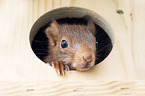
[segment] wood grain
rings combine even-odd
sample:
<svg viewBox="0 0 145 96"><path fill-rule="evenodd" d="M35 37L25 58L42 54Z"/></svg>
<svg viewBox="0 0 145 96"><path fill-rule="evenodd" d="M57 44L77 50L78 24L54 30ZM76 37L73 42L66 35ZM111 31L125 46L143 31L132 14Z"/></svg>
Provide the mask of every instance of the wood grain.
<svg viewBox="0 0 145 96"><path fill-rule="evenodd" d="M144 96L145 92L145 82L131 81L101 81L79 82L75 82L51 81L42 81L40 82L1 82L0 85L0 95L3 96L24 96L89 96L97 96L95 95L104 96L140 96Z"/></svg>
<svg viewBox="0 0 145 96"><path fill-rule="evenodd" d="M144 32L145 20L145 5L145 0L0 0L0 64L0 95L3 96L48 96L47 94L54 96L89 96L104 95L104 96L108 95L110 96L114 95L137 96L145 96L145 82L139 80L145 80L145 59L144 61L145 55L145 36ZM72 71L66 72L66 77L58 77L55 72L50 66L39 60L33 52L30 45L29 38L30 31L32 26L37 19L45 13L54 9L62 7L70 7L68 6L81 7L86 8L93 11L97 13L101 16L109 23L113 30L113 35L115 35L110 38L114 38L114 43L112 51L106 59L98 65L93 68L93 69L86 72L80 72ZM121 15L116 12L118 10L123 10L124 14Z"/></svg>

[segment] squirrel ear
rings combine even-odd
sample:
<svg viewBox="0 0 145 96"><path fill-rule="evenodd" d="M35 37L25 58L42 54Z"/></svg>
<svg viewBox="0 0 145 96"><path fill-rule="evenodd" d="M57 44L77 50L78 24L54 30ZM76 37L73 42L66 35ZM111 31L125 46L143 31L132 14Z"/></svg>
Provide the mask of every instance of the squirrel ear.
<svg viewBox="0 0 145 96"><path fill-rule="evenodd" d="M92 19L90 19L92 18L87 16L85 17L88 22L87 26L91 33L95 36L96 32L95 24L94 23Z"/></svg>
<svg viewBox="0 0 145 96"><path fill-rule="evenodd" d="M51 46L55 46L57 42L58 36L59 36L60 28L59 24L54 20L53 21L50 25L50 26L46 28L45 33L47 37L49 40Z"/></svg>

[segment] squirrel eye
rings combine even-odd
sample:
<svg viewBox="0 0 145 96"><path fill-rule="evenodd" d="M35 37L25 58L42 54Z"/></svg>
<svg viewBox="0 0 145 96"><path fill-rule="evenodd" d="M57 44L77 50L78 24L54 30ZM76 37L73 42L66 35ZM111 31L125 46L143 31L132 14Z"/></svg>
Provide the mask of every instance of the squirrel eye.
<svg viewBox="0 0 145 96"><path fill-rule="evenodd" d="M61 42L61 46L63 49L68 47L67 41L66 40L62 40Z"/></svg>

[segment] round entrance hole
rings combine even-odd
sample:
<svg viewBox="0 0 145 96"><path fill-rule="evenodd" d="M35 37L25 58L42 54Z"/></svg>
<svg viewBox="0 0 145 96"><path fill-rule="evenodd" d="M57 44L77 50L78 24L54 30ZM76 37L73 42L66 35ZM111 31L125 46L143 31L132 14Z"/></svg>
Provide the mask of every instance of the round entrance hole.
<svg viewBox="0 0 145 96"><path fill-rule="evenodd" d="M43 59L51 53L48 52L49 48L48 50L49 43L48 42L49 40L45 34L45 29L51 24L52 20L56 20L58 24L78 24L82 24L86 25L88 21L82 17L88 16L92 19L95 25L96 33L95 32L95 37L97 42L96 49L96 58L95 65L99 64L102 61L108 56L112 49L113 45L113 33L108 23L100 16L96 13L90 10L82 8L74 7L62 7L64 8L59 8L46 13L47 14L42 15L34 24L31 30L30 35L30 43L33 51L36 55L37 57L43 61L45 60Z"/></svg>

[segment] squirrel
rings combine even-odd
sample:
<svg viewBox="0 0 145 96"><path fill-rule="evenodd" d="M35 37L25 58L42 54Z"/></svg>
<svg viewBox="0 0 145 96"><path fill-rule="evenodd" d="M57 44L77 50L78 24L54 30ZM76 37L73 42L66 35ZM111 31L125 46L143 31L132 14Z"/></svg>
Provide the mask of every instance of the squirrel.
<svg viewBox="0 0 145 96"><path fill-rule="evenodd" d="M48 51L49 55L45 57L44 62L49 63L56 71L59 76L62 75L64 76L66 70L75 69L78 71L84 71L88 70L94 66L95 65L96 53L96 38L95 36L96 32L95 25L92 19L88 18L86 18L88 22L87 23L86 25L80 24L60 24L56 21L58 20L51 20L53 21L49 24L51 25L47 27L44 32L45 32L46 36L48 39L49 46L48 47L49 50Z"/></svg>

